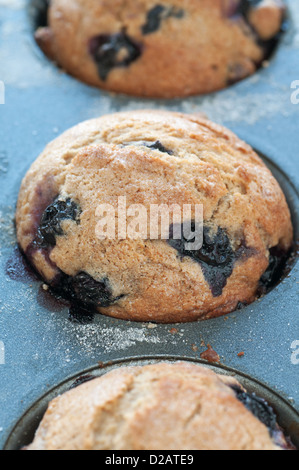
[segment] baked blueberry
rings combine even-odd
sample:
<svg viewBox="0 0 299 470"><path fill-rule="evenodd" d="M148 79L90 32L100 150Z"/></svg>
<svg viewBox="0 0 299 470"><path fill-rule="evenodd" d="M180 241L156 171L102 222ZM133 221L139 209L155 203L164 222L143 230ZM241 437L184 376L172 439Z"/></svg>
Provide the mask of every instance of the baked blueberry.
<svg viewBox="0 0 299 470"><path fill-rule="evenodd" d="M146 24L142 26L142 31L144 35L152 33L158 30L160 27L165 9L166 8L162 5L157 5L151 9L147 14L147 20Z"/></svg>
<svg viewBox="0 0 299 470"><path fill-rule="evenodd" d="M127 35L127 34L125 32L109 35L102 34L92 38L89 44L89 50L97 65L99 75L101 79L105 81L112 70L118 67L127 67L137 60L142 55L142 46Z"/></svg>
<svg viewBox="0 0 299 470"><path fill-rule="evenodd" d="M246 18L250 9L255 7L262 3L263 0L230 0L230 2L227 2L226 9L226 15L229 17L235 17L239 15L241 15Z"/></svg>
<svg viewBox="0 0 299 470"><path fill-rule="evenodd" d="M254 394L247 393L237 386L232 386L233 390L234 390L239 401L257 418L268 428L271 436L273 436L275 431L277 430L277 418L273 410L264 399L258 397Z"/></svg>
<svg viewBox="0 0 299 470"><path fill-rule="evenodd" d="M283 275L284 271L287 266L287 262L289 257L287 252L278 246L277 246L270 249L269 264L268 268L263 275L260 280L260 288L261 294L265 294L275 286L279 281Z"/></svg>
<svg viewBox="0 0 299 470"><path fill-rule="evenodd" d="M83 375L85 376L81 376L76 379L69 389L70 390L72 390L78 387L83 384L91 381L95 379L97 377L90 375Z"/></svg>
<svg viewBox="0 0 299 470"><path fill-rule="evenodd" d="M236 256L226 231L219 226L216 234L208 225L203 228L203 246L198 250L191 251L186 249L186 244L192 242L194 240L187 240L184 235L183 224L181 228L181 239L174 239L174 228L173 224L170 228L170 237L168 241L169 245L176 249L182 257L189 257L201 264L204 276L210 287L214 297L221 296L223 289L232 273ZM192 233L195 229L195 224L193 221L191 225Z"/></svg>
<svg viewBox="0 0 299 470"><path fill-rule="evenodd" d="M70 198L63 200L58 196L52 204L48 206L42 216L38 231L36 242L39 245L43 247L52 247L56 245L56 236L63 236L62 222L67 219L72 220L79 225L81 210L77 203Z"/></svg>
<svg viewBox="0 0 299 470"><path fill-rule="evenodd" d="M138 141L128 142L125 144L123 144L124 146L131 145L141 146L146 147L153 150L158 150L163 153L166 153L170 155L173 155L174 153L173 151L167 148L158 140L153 142L143 141Z"/></svg>
<svg viewBox="0 0 299 470"><path fill-rule="evenodd" d="M163 153L166 153L170 155L173 155L173 151L168 149L158 140L156 142L152 143L144 143L145 146L149 148L154 150L158 150Z"/></svg>
<svg viewBox="0 0 299 470"><path fill-rule="evenodd" d="M84 272L81 272L74 276L70 276L61 272L59 276L55 280L53 284L53 288L71 300L81 305L92 309L96 309L102 307L108 307L112 305L122 298L124 296L121 296L114 298L111 286L109 280L105 277L101 281L97 281L88 274Z"/></svg>
<svg viewBox="0 0 299 470"><path fill-rule="evenodd" d="M89 307L81 305L83 304L78 304L74 302L70 304L69 309L69 313L68 318L70 322L75 324L84 325L93 323L95 316L95 312Z"/></svg>
<svg viewBox="0 0 299 470"><path fill-rule="evenodd" d="M151 9L147 14L147 19L146 24L143 25L142 29L142 33L145 35L153 33L160 29L162 21L168 18L173 17L180 19L184 17L184 11L185 10L173 7L170 8L163 5L157 5Z"/></svg>
<svg viewBox="0 0 299 470"><path fill-rule="evenodd" d="M239 5L238 12L242 14L246 19L248 15L248 14L251 9L256 7L262 3L264 1L262 0L241 0L241 1Z"/></svg>

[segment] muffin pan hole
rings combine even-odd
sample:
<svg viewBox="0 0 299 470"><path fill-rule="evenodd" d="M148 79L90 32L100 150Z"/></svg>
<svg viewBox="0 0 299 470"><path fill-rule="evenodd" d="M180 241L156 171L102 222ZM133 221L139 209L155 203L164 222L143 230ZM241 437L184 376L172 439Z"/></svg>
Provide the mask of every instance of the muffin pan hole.
<svg viewBox="0 0 299 470"><path fill-rule="evenodd" d="M249 12L258 2L250 2L247 0L240 0L240 4L233 3L229 12L223 12L224 17L227 16L232 21L232 25L236 24L240 24L240 29L244 32L245 36L252 38L254 43L259 47L262 53L262 58L247 58L240 56L236 62L231 61L227 66L227 70L226 85L218 85L213 89L200 92L190 92L190 95L200 95L216 91L223 88L228 88L248 78L253 74L264 68L273 57L284 35L290 28L289 14L286 10L279 32L270 38L264 38L259 31L259 27L255 27L249 19ZM123 32L117 32L113 35L101 34L97 37L90 39L90 54L94 55L91 51L95 48L94 52L96 56L95 61L100 70L99 74L102 81L105 82L110 71L117 67L125 67L129 66L137 60L143 53L144 46L143 41L132 40L125 32L126 28L124 25ZM33 36L38 29L48 26L48 10L50 6L51 0L31 0L29 7L29 15ZM44 39L38 40L38 46L49 59L55 62L55 58L48 46L44 44ZM181 19L185 17L184 10L179 15L180 9L177 13L168 15L164 12L161 17L155 19L154 24L163 22L161 18L168 18L172 16ZM101 44L105 50L109 49L109 56L105 55L103 64L98 64L98 57ZM123 90L118 91L105 86L96 85L103 89L131 95L135 94L134 92ZM166 98L169 96L150 93L135 95L153 98ZM118 58L120 51L124 53L124 49L127 49L128 58L118 62ZM177 93L173 95L169 95L170 98L189 96L184 94ZM219 69L219 64L210 65L213 70ZM159 11L159 6L162 11L164 7L159 4L155 7ZM94 79L85 83L94 84ZM176 12L175 8L170 11ZM56 63L57 68L61 66ZM114 58L110 55L114 53ZM209 72L207 69L203 72ZM100 55L103 60L101 51ZM100 44L96 44L100 40ZM248 62L251 62L250 67Z"/></svg>
<svg viewBox="0 0 299 470"><path fill-rule="evenodd" d="M116 360L100 367L96 367L85 370L57 385L33 404L29 410L23 415L9 435L5 445L4 450L19 450L27 446L33 441L35 433L47 409L48 405L54 398L87 381L105 374L116 368L128 366L129 367L142 366L162 362L172 362L183 361L207 367L216 373L228 376L232 376L242 384L249 393L255 394L266 401L274 410L277 417L278 424L296 447L299 447L298 428L298 413L283 398L266 386L249 377L229 368L218 365L208 365L203 361L184 357L158 356L154 357L129 358L122 360Z"/></svg>
<svg viewBox="0 0 299 470"><path fill-rule="evenodd" d="M270 269L265 273L265 283L260 286L256 300L264 297L273 290L289 276L298 259L299 237L298 192L286 174L275 164L268 158L257 151L264 162L279 183L284 193L290 209L294 230L294 242L290 253L279 260L279 250L274 249L271 255L271 265L275 267L274 276ZM82 306L83 304L77 305L72 298L61 291L50 288L46 291L41 287L39 290L38 300L38 304L50 311L52 311L57 302L55 310L60 311L65 308L69 310L69 320L73 322L85 324L94 322L96 312L91 305ZM248 304L240 302L237 306L236 310L241 310L247 307ZM29 263L22 257L23 263Z"/></svg>

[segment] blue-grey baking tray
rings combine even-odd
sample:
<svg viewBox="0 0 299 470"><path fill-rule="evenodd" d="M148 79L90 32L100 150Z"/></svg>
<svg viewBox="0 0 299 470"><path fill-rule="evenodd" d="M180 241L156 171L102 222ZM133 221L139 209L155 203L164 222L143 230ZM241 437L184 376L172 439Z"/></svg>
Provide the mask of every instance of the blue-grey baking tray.
<svg viewBox="0 0 299 470"><path fill-rule="evenodd" d="M250 389L267 398L278 413L280 422L291 436L295 444L299 445L299 280L296 248L287 273L273 290L250 306L219 319L187 324L161 325L127 322L98 315L90 322L84 324L70 321L68 307L43 289L41 281L35 276L18 251L14 223L15 208L21 180L32 163L47 144L65 130L81 121L121 110L152 108L204 113L213 120L228 127L258 151L281 184L291 208L297 242L299 234L299 0L289 0L288 27L268 64L251 77L227 89L207 96L167 101L145 100L109 94L83 84L61 71L42 54L34 40L33 34L40 0L0 0L0 307L0 449L18 449L29 443L49 400L69 387L76 377L89 373L97 375L121 365L180 359L196 361L225 374L234 374ZM209 344L219 354L220 364L210 364L199 357Z"/></svg>

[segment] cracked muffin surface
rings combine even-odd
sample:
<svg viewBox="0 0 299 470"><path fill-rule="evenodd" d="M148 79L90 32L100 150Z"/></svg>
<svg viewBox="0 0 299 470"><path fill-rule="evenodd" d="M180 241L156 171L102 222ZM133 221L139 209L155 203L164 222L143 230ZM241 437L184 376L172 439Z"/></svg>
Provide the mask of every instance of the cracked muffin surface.
<svg viewBox="0 0 299 470"><path fill-rule="evenodd" d="M77 304L110 316L128 320L165 322L183 322L218 317L254 301L264 288L271 286L292 245L293 231L290 213L285 197L277 181L252 148L226 129L199 116L163 111L136 111L109 115L79 124L49 144L27 173L20 189L16 218L18 242L25 255L48 285ZM191 211L186 221L192 225L196 206L203 206L203 244L199 250L189 250L183 235L179 240L174 235L174 226L169 226L169 239L153 238L150 231L138 239L117 237L113 239L98 236L97 228L100 220L98 206L109 205L118 215L119 199L125 197L125 209L140 205L150 214L152 206L166 207L190 205Z"/></svg>
<svg viewBox="0 0 299 470"><path fill-rule="evenodd" d="M186 362L168 363L164 362L145 366L119 368L72 389L51 402L32 443L26 450L214 450L292 450L293 446L285 436L278 424L275 413L265 400L247 392L234 378L220 375L206 368Z"/></svg>
<svg viewBox="0 0 299 470"><path fill-rule="evenodd" d="M170 98L207 93L224 88L253 74L269 55L282 25L285 13L285 7L282 0L261 0L257 1L243 0L160 0L73 0L51 0L49 5L48 26L39 28L36 32L36 40L45 53L69 73L84 82L111 91L146 97Z"/></svg>

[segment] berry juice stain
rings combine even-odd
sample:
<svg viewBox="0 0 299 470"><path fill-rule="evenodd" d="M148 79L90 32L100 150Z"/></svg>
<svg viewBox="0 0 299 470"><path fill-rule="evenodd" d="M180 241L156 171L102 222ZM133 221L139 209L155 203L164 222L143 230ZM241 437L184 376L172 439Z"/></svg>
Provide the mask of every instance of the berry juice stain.
<svg viewBox="0 0 299 470"><path fill-rule="evenodd" d="M38 282L39 278L37 274L27 261L25 257L22 253L18 247L14 249L13 255L7 260L5 271L10 280L27 283Z"/></svg>
<svg viewBox="0 0 299 470"><path fill-rule="evenodd" d="M14 250L13 254L6 263L5 272L10 280L32 285L36 283L40 284L36 297L36 301L38 306L50 312L56 313L60 313L66 309L69 310L68 318L72 323L83 324L91 323L94 319L95 314L92 312L66 299L54 292L50 287L43 283L39 276L29 263L26 258L17 246Z"/></svg>
<svg viewBox="0 0 299 470"><path fill-rule="evenodd" d="M37 302L39 306L51 312L58 313L62 312L64 309L69 308L69 304L66 300L55 295L51 292L50 288L45 288L45 284L44 284L40 286L40 287L37 294Z"/></svg>

